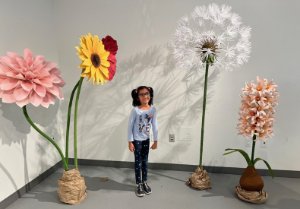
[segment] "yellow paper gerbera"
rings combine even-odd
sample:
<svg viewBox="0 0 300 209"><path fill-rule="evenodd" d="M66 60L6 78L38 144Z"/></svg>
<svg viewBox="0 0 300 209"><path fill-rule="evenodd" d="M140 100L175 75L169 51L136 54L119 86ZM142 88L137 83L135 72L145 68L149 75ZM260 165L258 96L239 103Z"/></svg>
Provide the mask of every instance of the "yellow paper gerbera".
<svg viewBox="0 0 300 209"><path fill-rule="evenodd" d="M89 33L89 34L82 36L80 40L80 46L75 48L77 49L78 55L82 62L79 67L83 70L81 76L83 77L87 77L95 83L98 84L103 84L107 82L109 77L109 73L108 68L110 67L110 63L108 60L109 52L105 50L104 46L102 42L97 35L91 36L93 35Z"/></svg>

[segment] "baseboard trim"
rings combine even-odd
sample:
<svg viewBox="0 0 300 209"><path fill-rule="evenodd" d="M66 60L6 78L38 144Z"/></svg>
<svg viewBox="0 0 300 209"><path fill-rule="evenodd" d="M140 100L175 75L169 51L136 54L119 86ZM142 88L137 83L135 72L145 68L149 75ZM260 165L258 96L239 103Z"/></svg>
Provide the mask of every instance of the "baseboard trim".
<svg viewBox="0 0 300 209"><path fill-rule="evenodd" d="M37 185L49 176L55 172L58 168L62 167L62 162L60 161L50 168L48 169L44 172L31 181L21 188L6 198L0 202L0 209L4 209L14 202L23 195L27 192L31 190L31 188L32 188Z"/></svg>
<svg viewBox="0 0 300 209"><path fill-rule="evenodd" d="M134 162L124 161L116 161L98 160L82 159L78 159L78 165L95 166L111 167L122 168L133 168L134 166ZM150 169L165 170L189 171L191 172L194 171L197 166L197 165L178 164L158 163L149 163L148 166ZM204 167L208 172L212 173L216 173L231 174L240 175L244 172L244 168L229 167L211 166L204 166ZM276 178L277 177L298 178L300 178L300 171L286 170L273 170ZM257 169L259 173L263 176L268 176L268 170L266 169ZM72 164L74 163L74 159L69 159L69 163Z"/></svg>

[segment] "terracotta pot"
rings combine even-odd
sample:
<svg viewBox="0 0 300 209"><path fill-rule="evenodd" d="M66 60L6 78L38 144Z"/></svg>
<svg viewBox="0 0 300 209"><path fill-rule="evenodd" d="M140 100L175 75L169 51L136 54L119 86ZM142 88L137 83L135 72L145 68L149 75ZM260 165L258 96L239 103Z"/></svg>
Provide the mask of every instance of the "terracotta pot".
<svg viewBox="0 0 300 209"><path fill-rule="evenodd" d="M264 185L264 183L262 177L259 175L254 166L248 166L244 171L240 179L240 185L242 189L249 191L260 191L263 189Z"/></svg>

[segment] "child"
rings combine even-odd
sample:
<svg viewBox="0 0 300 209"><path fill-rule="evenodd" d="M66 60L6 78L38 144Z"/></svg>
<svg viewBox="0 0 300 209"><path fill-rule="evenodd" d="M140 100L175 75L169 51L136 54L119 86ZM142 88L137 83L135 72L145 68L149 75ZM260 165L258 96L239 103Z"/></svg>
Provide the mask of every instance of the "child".
<svg viewBox="0 0 300 209"><path fill-rule="evenodd" d="M133 103L132 104L134 107L131 112L129 120L128 129L128 141L129 151L134 152L135 160L135 177L137 186L136 190L136 194L139 198L146 194L150 194L152 191L147 182L147 176L148 168L147 170L149 147L149 140L151 126L152 127L154 142L151 147L151 149L157 149L158 129L156 115L156 109L152 106L153 102L153 90L151 87L141 86L136 89L132 90L131 94L133 99Z"/></svg>

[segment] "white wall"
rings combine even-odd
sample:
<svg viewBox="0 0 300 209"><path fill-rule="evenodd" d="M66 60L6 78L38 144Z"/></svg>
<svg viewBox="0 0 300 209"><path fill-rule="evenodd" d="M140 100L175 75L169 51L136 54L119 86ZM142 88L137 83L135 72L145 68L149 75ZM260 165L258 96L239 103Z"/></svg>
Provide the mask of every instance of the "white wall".
<svg viewBox="0 0 300 209"><path fill-rule="evenodd" d="M157 162L187 164L197 164L199 160L199 148L202 89L202 71L191 80L183 79L188 72L177 68L171 55L168 46L176 27L177 20L184 15L190 13L196 5L208 4L208 1L193 0L183 1L179 0L149 1L136 0L110 1L88 0L54 0L54 10L55 31L51 31L53 27L51 20L52 5L51 1L33 1L25 4L14 14L16 1L1 1L1 28L18 32L10 33L5 30L0 34L1 40L0 50L2 54L9 49L21 52L27 41L33 50L45 55L50 61L58 60L64 78L67 83L64 88L65 100L60 107L56 106L51 109L52 115L42 109L31 109L35 112L45 112L46 122L41 124L45 127L62 119L65 125L67 101L73 86L79 78L78 60L74 46L78 45L80 35L90 32L101 37L109 34L116 38L119 44L117 73L113 81L103 86L95 86L85 81L82 90L79 111L79 157L86 159L133 161L133 155L127 150L127 122L131 106L130 91L139 85L151 85L155 91L155 101L159 114L159 149L150 153L150 162ZM300 146L298 126L300 122L300 114L297 106L300 87L298 54L300 29L297 21L300 17L297 13L300 5L296 0L284 1L277 0L249 1L230 0L232 1L217 0L216 3L225 3L232 6L233 12L240 14L244 23L252 28L252 50L250 62L233 72L216 72L210 75L209 97L207 108L204 164L213 166L246 167L245 161L238 154L224 157L222 155L226 147L238 147L250 150L249 140L237 135L236 128L240 103L240 91L245 81L254 80L257 75L272 79L279 85L280 99L276 114L275 135L266 145L257 145L256 155L265 158L274 169L293 170L300 170L300 166L295 159L299 159L298 147ZM16 108L1 103L2 118L1 125L6 128L1 130L1 160L0 179L6 179L7 188L0 197L4 197L24 182L24 150L20 139L38 138L25 124L21 114L17 114ZM42 171L33 151L37 145L32 140L27 140L27 147L33 147L27 154L27 170ZM176 142L171 144L168 140L168 133L176 133ZM35 30L17 28L20 22ZM54 150L52 154L53 164L58 158ZM9 160L6 153L14 156L15 160ZM60 115L55 118L52 117L57 111ZM56 52L55 39L59 44ZM51 147L43 143L42 148ZM258 168L265 168L262 164L258 164ZM17 18L23 14L26 18ZM62 132L56 131L57 137ZM58 130L65 127L59 125ZM35 156L29 160L29 155ZM41 12L47 16L40 16ZM13 136L20 136L17 140ZM16 166L10 162L17 162ZM16 41L13 45L8 43ZM7 25L12 21L12 25Z"/></svg>
<svg viewBox="0 0 300 209"><path fill-rule="evenodd" d="M69 83L66 88L68 92L79 76L78 61L74 48L79 42L80 35L90 32L102 36L110 34L118 40L119 45L117 74L112 82L104 86L92 86L89 82L84 83L80 106L80 147L79 154L80 158L106 160L116 160L133 161L133 156L127 149L126 135L127 121L131 106L130 91L139 85L149 85L154 87L155 93L155 104L159 112L158 120L160 125L159 130L160 139L158 150L150 153L150 162L160 162L190 164L198 164L202 89L201 74L191 81L185 81L182 77L188 73L177 68L166 45L171 39L176 27L177 20L184 15L190 13L195 6L209 3L207 1L155 0L141 1L143 0L105 1L90 0L83 3L79 0L56 1L55 3L58 21L60 40L59 55L61 59L60 64ZM217 0L216 3L225 3L231 5L233 11L241 16L244 23L252 28L252 50L250 62L233 72L215 72L210 79L210 89L207 111L204 161L204 165L222 166L245 167L245 162L239 154L223 157L224 149L230 147L238 147L250 150L249 140L237 135L236 128L240 103L240 91L246 81L254 80L257 75L273 80L279 85L280 99L276 114L275 135L266 145L257 145L256 155L267 159L274 169L300 170L300 165L293 160L300 157L298 150L300 143L298 139L300 135L297 128L300 123L300 114L296 104L300 101L298 95L300 90L298 53L300 28L297 21L300 17L298 10L300 5L296 0L292 1L267 0L259 1L243 1L237 0L227 1ZM168 142L168 133L175 133L177 142L173 143ZM190 130L190 140L183 141ZM266 168L261 163L257 167Z"/></svg>
<svg viewBox="0 0 300 209"><path fill-rule="evenodd" d="M0 102L0 124L1 128L0 135L0 201L2 200L26 184L59 161L59 157L55 150L28 125L23 115L21 108L14 104L13 105ZM53 2L46 0L0 0L0 54L3 55L8 51L14 51L23 55L23 49L27 47L31 49L34 54L41 54L45 56L48 61L58 62L58 55L56 45L56 31L54 31L53 16ZM28 111L39 126L46 130L50 135L60 140L60 126L59 119L57 118L59 105L51 106L47 111L43 108L37 108L29 107Z"/></svg>

